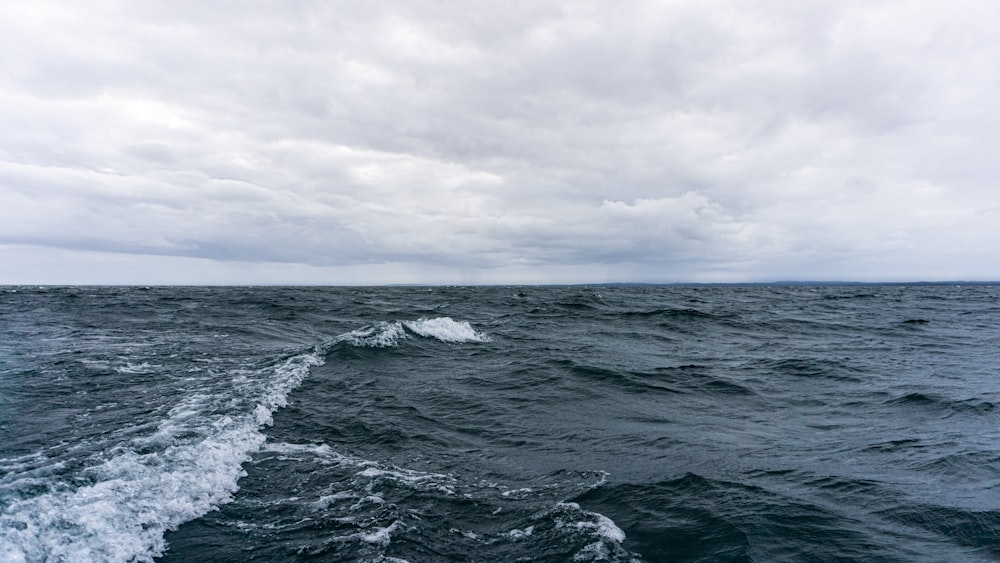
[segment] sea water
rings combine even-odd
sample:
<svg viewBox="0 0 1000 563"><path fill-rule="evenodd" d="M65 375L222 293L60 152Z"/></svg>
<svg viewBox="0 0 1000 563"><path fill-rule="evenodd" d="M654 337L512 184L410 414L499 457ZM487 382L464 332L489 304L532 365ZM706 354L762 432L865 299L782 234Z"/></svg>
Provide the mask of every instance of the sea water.
<svg viewBox="0 0 1000 563"><path fill-rule="evenodd" d="M635 561L976 561L1000 558L1000 286L891 286L202 288L196 287L0 287L0 561Z"/></svg>

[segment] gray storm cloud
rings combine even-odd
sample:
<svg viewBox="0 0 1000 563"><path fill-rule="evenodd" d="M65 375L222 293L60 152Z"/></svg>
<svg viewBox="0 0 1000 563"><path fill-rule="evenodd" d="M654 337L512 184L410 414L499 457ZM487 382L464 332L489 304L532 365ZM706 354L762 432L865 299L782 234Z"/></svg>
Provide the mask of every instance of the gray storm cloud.
<svg viewBox="0 0 1000 563"><path fill-rule="evenodd" d="M0 246L3 281L75 282L65 264L100 282L200 281L199 271L225 282L398 282L733 281L783 279L1000 279L996 145L999 42L992 28L1000 9L994 2L803 2L763 1L450 3L446 2L8 3L0 8ZM189 273L159 278L164 269Z"/></svg>

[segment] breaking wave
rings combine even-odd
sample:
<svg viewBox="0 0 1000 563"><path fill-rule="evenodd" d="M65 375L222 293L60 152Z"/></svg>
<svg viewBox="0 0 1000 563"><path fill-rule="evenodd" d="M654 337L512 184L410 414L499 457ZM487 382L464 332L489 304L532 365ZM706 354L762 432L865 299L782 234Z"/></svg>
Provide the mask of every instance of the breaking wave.
<svg viewBox="0 0 1000 563"><path fill-rule="evenodd" d="M164 533L231 501L238 490L237 481L246 475L243 466L265 441L264 428L272 424L272 413L287 404L288 394L302 383L312 367L323 365L330 348L341 341L357 347L394 347L410 333L451 343L489 341L486 335L476 331L467 323L445 318L400 322L382 322L340 335L321 346L252 368L251 364L204 380L190 379L185 394L148 433L136 430L133 438L75 460L71 467L65 460L49 459L45 450L23 459L1 459L4 474L0 478L0 499L5 501L0 514L0 561L150 561L166 550ZM161 366L132 360L114 371L126 375L150 374ZM379 537L388 537L394 528L388 526ZM169 401L170 397L151 397L150 400Z"/></svg>

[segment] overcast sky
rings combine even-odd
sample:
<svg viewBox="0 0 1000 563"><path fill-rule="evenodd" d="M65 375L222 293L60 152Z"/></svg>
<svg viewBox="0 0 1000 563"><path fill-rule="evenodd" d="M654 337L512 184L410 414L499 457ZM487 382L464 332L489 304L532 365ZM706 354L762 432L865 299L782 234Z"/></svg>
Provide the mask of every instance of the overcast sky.
<svg viewBox="0 0 1000 563"><path fill-rule="evenodd" d="M633 281L914 280L1000 280L1000 3L992 0L888 0L432 1L58 1L0 2L0 283L331 283L543 283Z"/></svg>

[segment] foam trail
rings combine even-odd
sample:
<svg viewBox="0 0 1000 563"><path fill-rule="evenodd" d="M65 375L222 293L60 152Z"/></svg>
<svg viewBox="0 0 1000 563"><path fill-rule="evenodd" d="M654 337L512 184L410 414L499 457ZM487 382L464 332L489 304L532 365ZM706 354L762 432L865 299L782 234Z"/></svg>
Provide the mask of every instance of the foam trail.
<svg viewBox="0 0 1000 563"><path fill-rule="evenodd" d="M92 464L67 477L41 477L47 491L41 494L22 494L12 490L35 479L39 467L4 476L2 485L13 492L12 499L0 512L0 561L150 561L166 551L165 533L230 501L239 488L237 482L246 473L241 466L266 442L263 427L271 424L273 412L287 404L287 394L300 385L312 366L322 365L329 349L342 341L358 347L394 347L408 336L404 326L417 335L449 342L484 342L489 337L472 329L468 323L439 318L402 322L382 322L343 334L309 352L296 355L261 370L236 370L230 373L234 387L223 392L211 386L190 390L150 435L135 438L91 457ZM145 373L157 367L147 364L127 364L119 373ZM381 471L379 478L413 479L418 477Z"/></svg>
<svg viewBox="0 0 1000 563"><path fill-rule="evenodd" d="M219 401L207 393L194 393L175 407L153 435L112 449L107 460L82 470L73 481L89 483L78 487L62 482L48 482L50 492L13 501L0 512L0 561L149 561L165 552L164 533L231 500L244 473L241 465L266 440L260 429L271 422L271 413L286 404L287 394L301 383L310 367L322 364L323 349L310 353L298 355L268 369L273 370L265 385L254 390L254 408L242 414L210 414Z"/></svg>

